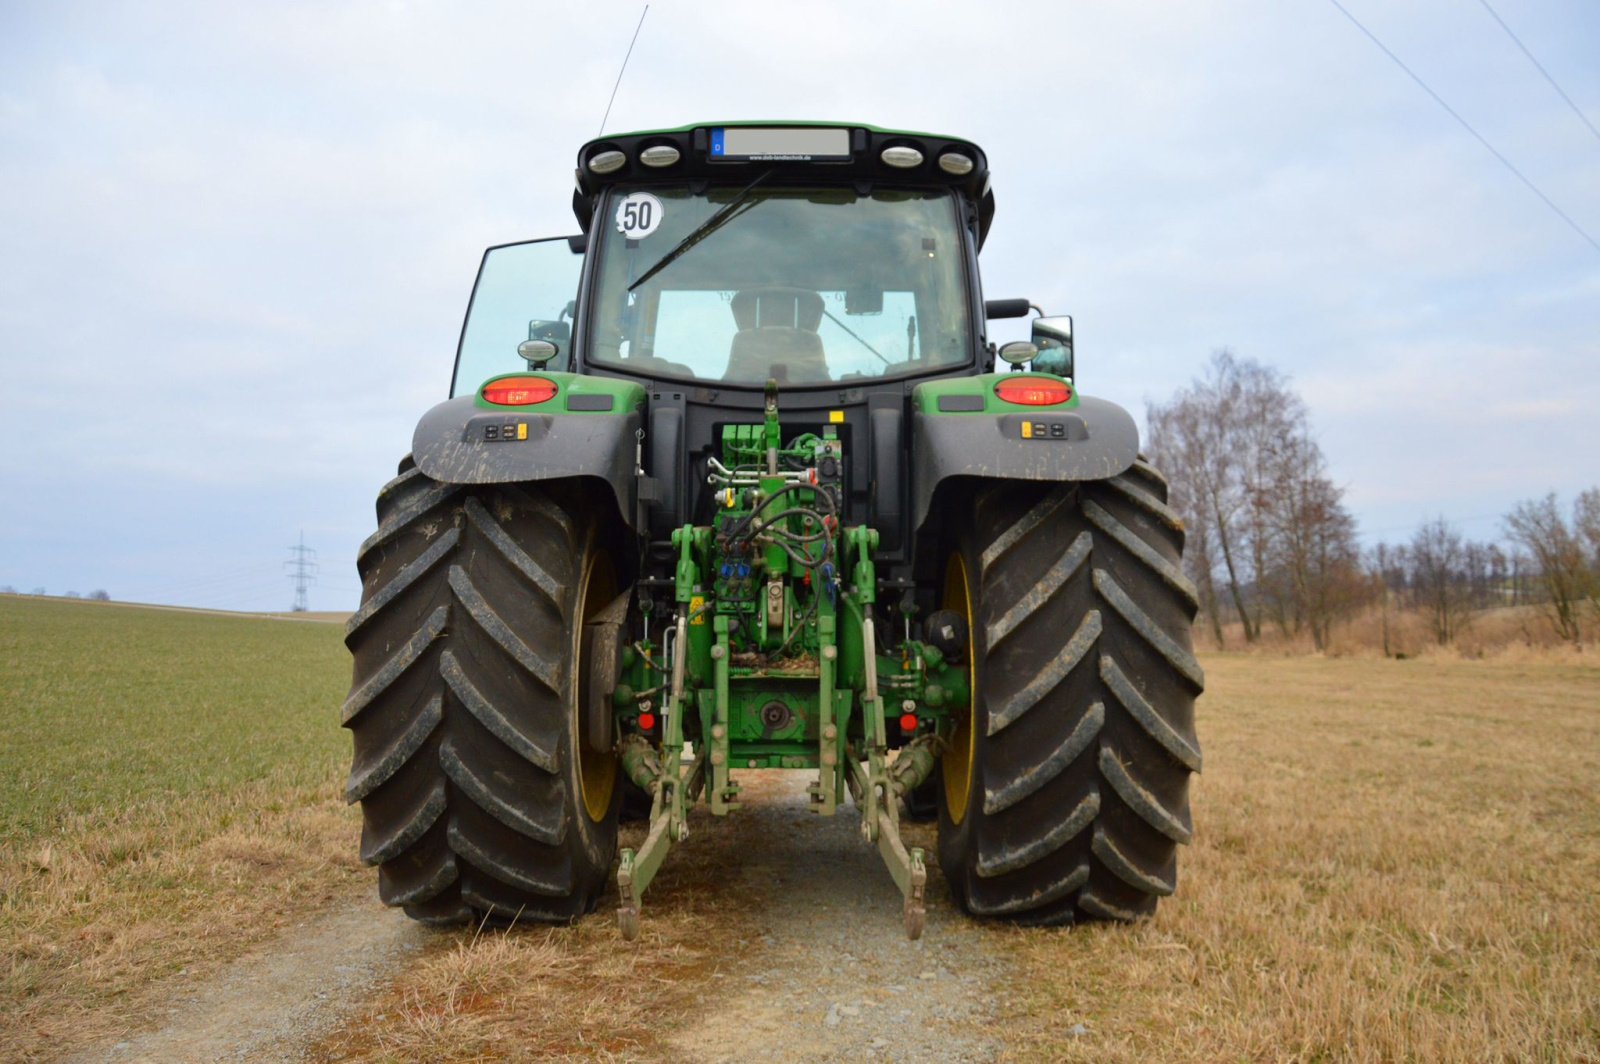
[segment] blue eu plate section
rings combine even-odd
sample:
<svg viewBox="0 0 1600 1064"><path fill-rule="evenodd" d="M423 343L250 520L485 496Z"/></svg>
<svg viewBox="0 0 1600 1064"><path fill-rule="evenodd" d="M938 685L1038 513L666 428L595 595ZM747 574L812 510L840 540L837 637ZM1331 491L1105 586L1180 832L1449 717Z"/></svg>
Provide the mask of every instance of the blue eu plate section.
<svg viewBox="0 0 1600 1064"><path fill-rule="evenodd" d="M720 158L724 157L725 151L725 130L721 128L715 128L711 130L711 143L710 154L712 158Z"/></svg>

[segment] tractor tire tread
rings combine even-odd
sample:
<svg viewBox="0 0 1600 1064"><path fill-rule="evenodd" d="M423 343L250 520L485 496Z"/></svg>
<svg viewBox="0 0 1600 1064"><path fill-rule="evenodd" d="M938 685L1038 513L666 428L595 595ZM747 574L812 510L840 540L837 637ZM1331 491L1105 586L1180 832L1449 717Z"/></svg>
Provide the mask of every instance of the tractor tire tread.
<svg viewBox="0 0 1600 1064"><path fill-rule="evenodd" d="M559 648L572 646L573 613L590 526L578 498L542 487L445 485L432 481L407 461L377 496L378 530L363 544L358 557L364 600L345 630L356 667L342 716L353 735L354 755L345 793L363 812L362 860L378 866L379 896L421 922L446 924L481 918L568 921L592 909L604 890L615 841L615 818L587 821L570 775L574 753L566 691L572 666Z"/></svg>
<svg viewBox="0 0 1600 1064"><path fill-rule="evenodd" d="M978 753L972 798L963 818L941 811L939 858L954 895L970 912L1032 924L1061 924L1087 919L1129 920L1150 914L1177 885L1176 847L1193 839L1188 793L1189 775L1202 767L1192 703L1205 683L1189 637L1198 599L1180 564L1185 528L1168 505L1166 480L1142 458L1115 478L1078 484L999 483L988 487L961 548L976 579L971 591L978 660Z"/></svg>

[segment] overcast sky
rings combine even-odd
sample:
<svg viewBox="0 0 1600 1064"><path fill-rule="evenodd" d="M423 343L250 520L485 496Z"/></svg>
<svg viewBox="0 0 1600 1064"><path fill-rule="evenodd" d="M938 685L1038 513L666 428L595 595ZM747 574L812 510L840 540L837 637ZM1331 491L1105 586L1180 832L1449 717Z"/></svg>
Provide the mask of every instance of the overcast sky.
<svg viewBox="0 0 1600 1064"><path fill-rule="evenodd" d="M597 130L640 3L70 4L0 0L0 586L238 609L287 609L292 595L283 564L301 532L323 562L312 609L355 607L354 550L373 527L372 497L407 449L415 420L447 391L456 335L482 247L569 231L573 156ZM1284 370L1300 392L1365 541L1404 539L1418 522L1442 514L1476 539L1499 536L1498 516L1523 498L1600 484L1600 252L1546 206L1326 0L792 5L655 0L607 124L610 132L731 119L822 119L937 131L975 139L988 152L999 209L983 258L986 295L1024 297L1077 319L1079 384L1136 412L1167 397L1223 345ZM1591 236L1600 237L1600 144L1477 0L1344 0L1345 6ZM1490 0L1592 123L1600 124L1600 7L1589 0Z"/></svg>

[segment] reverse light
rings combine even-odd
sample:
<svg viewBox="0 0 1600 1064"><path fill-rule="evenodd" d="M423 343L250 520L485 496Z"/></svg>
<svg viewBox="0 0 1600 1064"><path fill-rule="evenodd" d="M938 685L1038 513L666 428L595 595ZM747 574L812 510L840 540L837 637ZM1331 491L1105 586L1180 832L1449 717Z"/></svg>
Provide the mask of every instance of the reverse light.
<svg viewBox="0 0 1600 1064"><path fill-rule="evenodd" d="M627 161L624 153L617 150L608 150L596 154L588 161L587 165L591 172L598 174L608 174L621 169Z"/></svg>
<svg viewBox="0 0 1600 1064"><path fill-rule="evenodd" d="M903 145L886 147L881 154L881 158L884 163L890 166L903 169L913 168L922 164L924 158L922 152L915 148Z"/></svg>
<svg viewBox="0 0 1600 1064"><path fill-rule="evenodd" d="M1072 387L1063 381L1043 377L1023 376L1008 376L996 384L994 390L996 396L1003 401L1016 404L1034 406L1056 405L1067 402L1072 398Z"/></svg>
<svg viewBox="0 0 1600 1064"><path fill-rule="evenodd" d="M946 152L939 157L938 164L942 170L953 175L960 176L970 173L974 167L974 161L966 155L954 152Z"/></svg>
<svg viewBox="0 0 1600 1064"><path fill-rule="evenodd" d="M486 402L503 406L519 406L536 405L550 400L557 394L558 388L555 382L543 377L533 376L509 376L493 380L484 385L480 395Z"/></svg>
<svg viewBox="0 0 1600 1064"><path fill-rule="evenodd" d="M648 167L660 168L669 166L677 162L681 156L680 150L672 145L656 145L644 149L640 154L640 162Z"/></svg>

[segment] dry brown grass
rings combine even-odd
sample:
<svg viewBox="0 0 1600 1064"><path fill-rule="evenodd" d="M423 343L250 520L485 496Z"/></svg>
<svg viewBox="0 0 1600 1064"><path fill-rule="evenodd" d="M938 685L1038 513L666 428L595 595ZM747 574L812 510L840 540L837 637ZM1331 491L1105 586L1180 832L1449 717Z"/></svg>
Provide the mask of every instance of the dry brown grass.
<svg viewBox="0 0 1600 1064"><path fill-rule="evenodd" d="M5 958L0 977L6 1007L0 1014L0 1060L41 1058L164 1018L165 981L185 970L191 984L306 915L370 889L367 873L355 858L356 815L345 807L334 785L304 789L265 780L222 797L208 795L132 809L73 816L46 838L0 844L0 936Z"/></svg>
<svg viewBox="0 0 1600 1064"><path fill-rule="evenodd" d="M708 829L709 813L699 808L691 813L691 826L706 833L674 849L651 888L639 941L623 942L614 919L615 896L608 893L599 910L570 927L476 928L441 934L434 946L354 1018L311 1050L310 1059L347 1061L672 1060L671 1035L733 983L730 977L758 948L751 918L773 899L729 873L756 827L751 819L734 816ZM625 826L620 845L637 846L644 836L641 825Z"/></svg>
<svg viewBox="0 0 1600 1064"><path fill-rule="evenodd" d="M1015 932L1007 939L1021 966L1011 1031L1020 1058L1054 1060L1600 1060L1600 674L1589 668L1432 660L1399 662L1212 656L1200 717L1207 766L1195 789L1196 844L1184 853L1180 889L1153 921L1135 927ZM1068 1035L1081 1022L1088 1036Z"/></svg>
<svg viewBox="0 0 1600 1064"><path fill-rule="evenodd" d="M1547 617L1535 606L1493 608L1474 612L1448 644L1439 645L1426 616L1415 610L1391 609L1387 619L1387 654L1404 658L1490 659L1510 664L1535 662L1600 667L1600 654L1595 646L1577 647L1557 637ZM1336 657L1385 657L1385 618L1376 606L1366 608L1333 626L1325 656ZM1263 627L1258 643L1246 644L1239 623L1224 624L1224 648L1229 651L1275 656L1314 654L1310 633L1285 634L1269 623ZM1195 627L1196 644L1210 654L1220 650L1208 623Z"/></svg>

